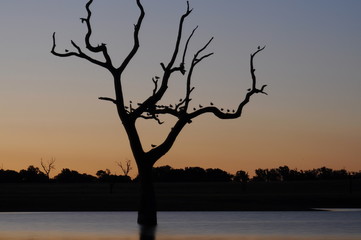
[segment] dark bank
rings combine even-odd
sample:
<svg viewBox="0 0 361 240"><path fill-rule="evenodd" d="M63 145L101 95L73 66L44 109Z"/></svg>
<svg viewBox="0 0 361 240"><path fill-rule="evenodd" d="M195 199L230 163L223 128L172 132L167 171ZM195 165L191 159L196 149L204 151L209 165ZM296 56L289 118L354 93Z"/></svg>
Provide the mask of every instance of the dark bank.
<svg viewBox="0 0 361 240"><path fill-rule="evenodd" d="M340 180L295 181L287 182L249 182L245 184L232 182L168 183L156 183L155 186L159 211L271 211L312 210L316 208L361 208L361 179L354 179L351 186L348 179ZM136 182L126 183L61 183L51 182L49 183L0 183L0 211L6 212L11 211L137 211L139 202L139 186Z"/></svg>

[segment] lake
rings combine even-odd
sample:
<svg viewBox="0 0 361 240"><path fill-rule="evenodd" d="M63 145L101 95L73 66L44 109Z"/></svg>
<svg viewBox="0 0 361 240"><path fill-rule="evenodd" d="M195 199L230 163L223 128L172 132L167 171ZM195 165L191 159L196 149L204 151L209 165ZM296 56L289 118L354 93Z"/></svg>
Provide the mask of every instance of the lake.
<svg viewBox="0 0 361 240"><path fill-rule="evenodd" d="M228 240L240 239L245 240L310 240L334 240L361 239L361 210L357 209L352 210L334 209L330 211L271 212L159 212L158 219L159 223L156 232L156 239L161 240L166 239L183 240L187 239ZM139 239L139 228L136 222L137 212L2 212L0 216L0 240L85 240L132 240Z"/></svg>

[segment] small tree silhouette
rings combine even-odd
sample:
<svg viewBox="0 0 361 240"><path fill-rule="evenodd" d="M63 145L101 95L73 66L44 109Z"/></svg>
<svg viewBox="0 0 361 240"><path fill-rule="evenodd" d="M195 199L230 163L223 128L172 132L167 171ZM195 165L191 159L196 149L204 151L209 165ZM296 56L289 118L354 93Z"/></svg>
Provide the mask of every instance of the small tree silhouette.
<svg viewBox="0 0 361 240"><path fill-rule="evenodd" d="M124 166L121 161L115 163L117 163L117 164L121 169L124 175L124 176L128 176L129 173L132 169L131 165L131 161L129 159L127 160L126 161Z"/></svg>
<svg viewBox="0 0 361 240"><path fill-rule="evenodd" d="M49 177L51 170L55 169L55 158L50 158L52 159L48 160L45 164L41 158L41 166L45 173L48 178L49 178Z"/></svg>
<svg viewBox="0 0 361 240"><path fill-rule="evenodd" d="M168 63L160 63L163 72L161 77L156 76L152 78L154 84L153 93L141 103L137 104L126 104L124 98L122 81L124 72L130 62L136 54L140 46L139 33L145 14L145 12L140 0L136 0L137 7L139 8L140 12L137 22L134 26L133 41L133 47L120 66L114 66L105 43L94 45L89 41L92 34L91 19L92 14L90 7L93 1L89 0L85 7L87 11L87 18L81 18L82 23L86 23L87 31L85 38L85 44L87 49L93 54L100 53L104 60L99 60L85 53L77 43L71 41L74 50L66 50L60 53L56 51L56 44L55 31L53 35L53 44L51 53L59 57L68 57L73 56L81 58L106 69L111 73L114 83L115 95L115 99L107 97L98 98L115 104L119 116L127 134L130 144L138 169L140 184L140 207L138 213L138 223L142 225L157 225L156 208L156 203L152 177L152 169L154 164L171 149L179 134L186 125L191 123L193 119L207 113L211 113L221 119L234 119L241 116L243 108L250 100L251 96L258 93L264 93L265 85L258 89L256 82L255 70L253 63L254 57L266 47L259 47L250 57L250 68L252 84L244 98L234 111L224 111L224 109L216 107L212 102L209 106L201 106L197 109L190 107L191 95L194 89L192 85L192 79L196 66L204 60L214 54L212 53L203 54L213 39L212 38L201 48L194 54L187 70L185 66L185 59L190 41L197 28L193 30L187 40L183 49L183 53L180 53L183 27L184 20L192 13L187 0L187 9L180 19L174 50ZM177 119L174 125L162 143L158 145L152 145L152 149L148 151L144 151L138 130L136 126L136 121L141 118L144 119L154 120L160 124L163 124L159 116L170 115ZM177 104L161 105L159 103L167 91L170 79L177 71L184 75L186 80L184 97ZM181 61L178 66L176 63L178 57Z"/></svg>

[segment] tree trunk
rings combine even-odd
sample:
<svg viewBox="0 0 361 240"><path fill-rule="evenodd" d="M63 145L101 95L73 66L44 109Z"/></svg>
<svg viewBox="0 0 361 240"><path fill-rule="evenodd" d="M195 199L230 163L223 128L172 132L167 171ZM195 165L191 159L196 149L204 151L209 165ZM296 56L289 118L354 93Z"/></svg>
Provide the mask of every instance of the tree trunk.
<svg viewBox="0 0 361 240"><path fill-rule="evenodd" d="M140 238L138 239L143 240L155 240L156 234L156 226L149 226L141 225L140 228Z"/></svg>
<svg viewBox="0 0 361 240"><path fill-rule="evenodd" d="M137 219L138 224L145 226L156 226L157 224L156 200L152 176L152 166L138 166L139 171L140 185L140 204L138 212L138 221Z"/></svg>

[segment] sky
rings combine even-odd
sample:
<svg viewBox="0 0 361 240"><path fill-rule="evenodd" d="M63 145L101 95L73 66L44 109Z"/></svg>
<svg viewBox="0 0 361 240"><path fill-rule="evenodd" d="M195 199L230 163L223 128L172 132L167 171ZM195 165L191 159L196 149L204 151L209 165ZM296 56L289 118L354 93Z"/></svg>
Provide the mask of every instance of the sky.
<svg viewBox="0 0 361 240"><path fill-rule="evenodd" d="M170 152L157 162L156 166L169 165L175 168L198 166L205 168L220 168L231 173L245 169L251 176L256 168L275 168L286 165L293 169L311 169L326 166L334 169L361 170L361 17L361 0L306 0L302 1L268 0L241 1L237 0L191 0L190 5L194 10L185 22L184 33L187 37L195 26L199 26L190 44L189 58L213 36L213 41L206 51L215 53L198 65L192 83L195 88L192 97L194 106L214 104L220 107L232 109L242 100L251 84L249 65L250 54L260 46L267 46L255 59L256 74L259 86L267 83L267 96L262 94L254 95L238 120L221 120L210 114L199 117L183 130ZM18 170L34 165L40 167L40 162L56 158L54 175L65 167L94 175L98 169L108 169L120 175L121 170L116 163L131 160L133 164L132 176L136 175L136 168L125 132L112 103L98 100L98 97L115 97L111 76L107 71L84 60L75 57L59 58L51 54L52 34L56 31L57 51L72 50L71 40L84 47L85 26L79 19L86 16L85 0L28 0L1 0L0 8L0 168ZM124 73L125 101L141 102L153 91L151 77L163 74L159 63L169 61L175 42L179 19L186 9L186 1L143 0L146 15L140 33L140 49ZM133 28L139 13L134 0L94 0L93 7L91 43L106 43L113 61L119 65L131 49ZM153 121L138 121L144 148L149 150L152 144L160 144L171 126L172 119L163 119L167 122L161 126ZM175 103L184 95L185 79L176 74L163 103ZM101 56L91 55L101 60Z"/></svg>

